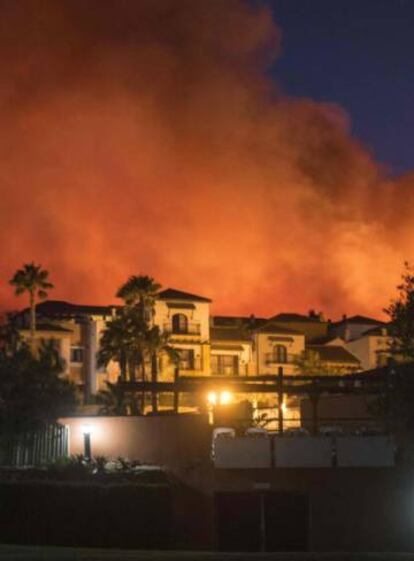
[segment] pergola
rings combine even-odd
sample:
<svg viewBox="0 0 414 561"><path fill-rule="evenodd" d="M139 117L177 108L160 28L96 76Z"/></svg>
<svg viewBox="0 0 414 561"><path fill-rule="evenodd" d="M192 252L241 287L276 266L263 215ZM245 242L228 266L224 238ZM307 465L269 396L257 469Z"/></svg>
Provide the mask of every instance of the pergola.
<svg viewBox="0 0 414 561"><path fill-rule="evenodd" d="M148 392L155 396L161 393L173 393L173 412L179 413L180 394L185 393L200 394L212 391L228 391L247 394L251 393L272 394L277 397L278 425L279 432L283 434L284 420L283 401L285 396L305 396L311 399L313 426L316 433L318 422L318 400L323 395L382 395L386 397L392 388L394 371L388 368L384 368L357 374L312 376L306 375L284 375L281 367L278 375L234 376L182 376L176 368L174 380L170 382L162 381L153 382L147 381L122 382L122 386L126 391L140 393Z"/></svg>

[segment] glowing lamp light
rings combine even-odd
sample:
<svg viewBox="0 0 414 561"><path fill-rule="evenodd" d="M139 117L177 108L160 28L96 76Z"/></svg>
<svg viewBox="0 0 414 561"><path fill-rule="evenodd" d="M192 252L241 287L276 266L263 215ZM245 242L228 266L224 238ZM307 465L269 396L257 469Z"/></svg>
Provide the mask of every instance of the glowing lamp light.
<svg viewBox="0 0 414 561"><path fill-rule="evenodd" d="M207 398L207 402L212 406L214 406L218 404L223 405L227 405L233 402L233 395L231 392L227 391L223 391L218 395L215 391L214 393L213 391L208 393Z"/></svg>
<svg viewBox="0 0 414 561"><path fill-rule="evenodd" d="M220 403L221 405L225 405L230 404L233 400L233 396L231 392L227 391L223 391L220 395Z"/></svg>
<svg viewBox="0 0 414 561"><path fill-rule="evenodd" d="M285 405L287 404L283 402L281 405L281 409L283 413L286 413L288 409L287 405Z"/></svg>
<svg viewBox="0 0 414 561"><path fill-rule="evenodd" d="M83 425L82 424L81 430L83 435L91 435L93 431L93 429L91 425L87 424Z"/></svg>
<svg viewBox="0 0 414 561"><path fill-rule="evenodd" d="M209 392L207 396L207 400L209 404L213 406L217 404L217 394L214 392Z"/></svg>

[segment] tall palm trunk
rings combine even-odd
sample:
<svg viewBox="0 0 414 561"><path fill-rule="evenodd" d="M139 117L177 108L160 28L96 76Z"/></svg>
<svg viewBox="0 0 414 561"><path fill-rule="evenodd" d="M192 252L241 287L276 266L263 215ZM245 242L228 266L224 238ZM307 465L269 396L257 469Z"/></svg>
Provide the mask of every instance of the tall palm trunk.
<svg viewBox="0 0 414 561"><path fill-rule="evenodd" d="M136 377L137 363L136 356L132 355L134 356L130 356L127 362L128 370L128 378L130 382L136 382ZM142 405L138 403L138 400L132 399L130 407L130 411L132 415L139 415L142 411Z"/></svg>
<svg viewBox="0 0 414 561"><path fill-rule="evenodd" d="M154 385L158 380L158 368L157 355L154 351L151 356L151 381ZM151 394L151 398L152 412L154 413L158 412L158 392L153 387Z"/></svg>
<svg viewBox="0 0 414 561"><path fill-rule="evenodd" d="M136 362L135 357L129 357L128 361L128 365L129 381L131 382L135 382L136 380Z"/></svg>
<svg viewBox="0 0 414 561"><path fill-rule="evenodd" d="M122 382L125 382L127 379L127 360L125 354L126 353L121 352L120 359L120 377Z"/></svg>
<svg viewBox="0 0 414 561"><path fill-rule="evenodd" d="M142 382L146 382L146 373L145 360L145 356L144 352L141 351L140 359L141 363L140 365L141 367L141 374ZM144 414L145 412L145 406L146 396L145 391L142 391L141 396L141 413Z"/></svg>
<svg viewBox="0 0 414 561"><path fill-rule="evenodd" d="M36 309L35 302L34 291L30 291L30 335L31 343L35 342L34 341L35 332L36 328Z"/></svg>

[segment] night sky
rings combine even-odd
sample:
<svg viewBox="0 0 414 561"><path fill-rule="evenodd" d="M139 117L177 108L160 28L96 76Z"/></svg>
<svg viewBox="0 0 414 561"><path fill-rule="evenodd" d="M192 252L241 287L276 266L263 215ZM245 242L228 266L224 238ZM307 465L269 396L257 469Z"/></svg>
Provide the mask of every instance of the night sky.
<svg viewBox="0 0 414 561"><path fill-rule="evenodd" d="M344 312L379 315L394 295L405 261L414 261L414 176L411 171L413 104L413 35L414 2L385 0L155 0L0 0L0 225L0 309L25 305L15 299L7 281L22 264L33 261L48 269L55 288L49 297L82 303L114 303L116 289L132 274L151 274L160 284L211 297L217 313L270 315L278 312L319 310L336 319Z"/></svg>
<svg viewBox="0 0 414 561"><path fill-rule="evenodd" d="M352 123L352 132L363 141L379 161L387 166L389 173L403 173L413 168L414 125L414 2L410 0L274 0L269 2L282 32L282 55L272 69L272 75L277 78L287 93L297 96L308 96L314 100L337 102L349 113Z"/></svg>

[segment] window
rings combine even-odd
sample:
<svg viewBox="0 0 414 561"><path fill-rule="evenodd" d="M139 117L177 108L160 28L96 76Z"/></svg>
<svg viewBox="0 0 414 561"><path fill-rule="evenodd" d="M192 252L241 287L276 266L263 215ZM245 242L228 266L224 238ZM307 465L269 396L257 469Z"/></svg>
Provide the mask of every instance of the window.
<svg viewBox="0 0 414 561"><path fill-rule="evenodd" d="M188 320L186 316L184 314L178 313L179 314L174 314L172 317L172 332L175 333L187 333L188 331Z"/></svg>
<svg viewBox="0 0 414 561"><path fill-rule="evenodd" d="M70 357L70 361L73 363L83 363L84 359L84 351L83 347L71 347Z"/></svg>
<svg viewBox="0 0 414 561"><path fill-rule="evenodd" d="M194 351L191 349L178 349L179 357L179 369L184 370L193 370L194 368Z"/></svg>
<svg viewBox="0 0 414 561"><path fill-rule="evenodd" d="M238 357L235 355L211 355L211 370L213 375L238 375L239 372L238 367Z"/></svg>
<svg viewBox="0 0 414 561"><path fill-rule="evenodd" d="M273 357L275 362L280 363L286 363L287 361L287 350L285 346L283 345L278 345L280 344L273 346Z"/></svg>

